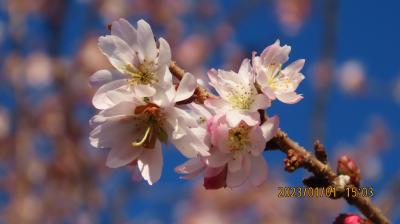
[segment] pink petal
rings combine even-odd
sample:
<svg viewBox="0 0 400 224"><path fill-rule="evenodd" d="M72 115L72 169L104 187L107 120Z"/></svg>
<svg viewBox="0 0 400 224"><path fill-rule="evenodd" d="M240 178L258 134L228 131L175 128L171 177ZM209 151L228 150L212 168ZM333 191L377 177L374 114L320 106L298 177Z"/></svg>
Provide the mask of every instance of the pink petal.
<svg viewBox="0 0 400 224"><path fill-rule="evenodd" d="M275 116L268 118L266 122L265 122L260 126L263 133L264 138L266 142L267 142L272 139L275 135L279 127L279 118L278 116Z"/></svg>
<svg viewBox="0 0 400 224"><path fill-rule="evenodd" d="M143 178L147 181L149 185L152 185L160 179L162 171L163 163L162 152L160 143L157 139L155 147L152 149L144 149L142 154L139 156L138 161L138 167L141 173Z"/></svg>
<svg viewBox="0 0 400 224"><path fill-rule="evenodd" d="M223 166L228 163L228 161L230 158L229 154L223 153L218 150L214 150L210 152L211 154L211 155L204 158L205 163L207 166L215 168Z"/></svg>
<svg viewBox="0 0 400 224"><path fill-rule="evenodd" d="M234 172L238 172L242 167L244 157L243 157L241 153L238 153L236 157L235 158L231 158L229 162L228 163L228 171L232 173Z"/></svg>
<svg viewBox="0 0 400 224"><path fill-rule="evenodd" d="M266 180L267 174L267 167L266 162L263 156L261 154L260 156L252 157L250 157L251 161L251 170L250 179L251 183L255 186L260 186Z"/></svg>
<svg viewBox="0 0 400 224"><path fill-rule="evenodd" d="M251 149L251 154L257 156L261 154L264 150L266 145L266 141L263 135L263 133L260 127L261 126L253 126L250 133Z"/></svg>
<svg viewBox="0 0 400 224"><path fill-rule="evenodd" d="M288 92L286 93L280 93L275 96L281 101L281 102L289 104L294 104L298 102L304 97L294 92Z"/></svg>
<svg viewBox="0 0 400 224"><path fill-rule="evenodd" d="M226 179L227 186L232 188L237 187L244 183L247 179L249 175L250 171L250 162L248 156L245 156L243 160L243 162L242 169L241 169L236 172L228 172L227 177L227 181Z"/></svg>
<svg viewBox="0 0 400 224"><path fill-rule="evenodd" d="M187 174L184 176L180 178L184 179L188 179L193 177L197 175L202 171L204 170L205 166L203 162L198 158L194 158L189 160L183 164L175 168L175 172L182 174Z"/></svg>
<svg viewBox="0 0 400 224"><path fill-rule="evenodd" d="M229 125L229 127L235 127L242 121L246 122L248 125L253 126L258 124L259 122L259 116L258 112L245 113L241 113L237 111L233 110L226 113L226 119Z"/></svg>
<svg viewBox="0 0 400 224"><path fill-rule="evenodd" d="M264 110L271 106L271 101L268 97L263 94L256 94L258 95L254 96L254 101L251 106L249 110L250 112L254 112L260 109Z"/></svg>

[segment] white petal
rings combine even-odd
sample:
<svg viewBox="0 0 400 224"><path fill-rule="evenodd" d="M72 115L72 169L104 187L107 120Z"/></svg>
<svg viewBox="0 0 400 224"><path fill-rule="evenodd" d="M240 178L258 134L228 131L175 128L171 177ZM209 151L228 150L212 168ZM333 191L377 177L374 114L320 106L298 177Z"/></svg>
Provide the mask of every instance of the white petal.
<svg viewBox="0 0 400 224"><path fill-rule="evenodd" d="M220 98L216 98L217 97L213 98L209 98L205 100L204 105L215 113L217 114L225 112L230 108L229 104L224 100Z"/></svg>
<svg viewBox="0 0 400 224"><path fill-rule="evenodd" d="M274 100L276 99L276 95L272 89L268 86L267 85L263 87L262 90L262 91L269 99Z"/></svg>
<svg viewBox="0 0 400 224"><path fill-rule="evenodd" d="M137 32L135 28L126 20L122 18L121 18L118 20L113 22L112 25L111 34L117 36L123 40L133 49L137 49Z"/></svg>
<svg viewBox="0 0 400 224"><path fill-rule="evenodd" d="M254 112L260 109L264 110L271 106L271 101L268 97L263 94L258 94L254 96L254 101L251 106L249 110L249 111Z"/></svg>
<svg viewBox="0 0 400 224"><path fill-rule="evenodd" d="M133 115L134 110L136 105L132 102L128 101L123 101L125 102L121 102L116 105L112 107L101 111L99 114L100 115L107 117L122 115L127 115L125 116L132 115Z"/></svg>
<svg viewBox="0 0 400 224"><path fill-rule="evenodd" d="M153 33L151 28L149 24L143 20L139 20L138 23L138 38L139 48L141 48L141 52L143 53L144 57L147 61L154 61L157 55L157 50L155 41Z"/></svg>
<svg viewBox="0 0 400 224"><path fill-rule="evenodd" d="M135 55L131 48L128 45L128 44L118 37L116 36L109 35L107 36L103 36L99 38L99 40L98 45L103 54L107 56L111 64L121 72L123 72L123 68L128 64L132 64Z"/></svg>
<svg viewBox="0 0 400 224"><path fill-rule="evenodd" d="M263 156L261 154L260 156L252 157L251 158L251 170L250 179L251 183L255 186L260 186L266 180L267 174L267 167L266 162Z"/></svg>
<svg viewBox="0 0 400 224"><path fill-rule="evenodd" d="M186 162L175 168L175 172L182 174L187 174L184 176L180 178L184 179L188 179L193 177L200 173L205 167L204 163L198 158L195 158L191 159Z"/></svg>
<svg viewBox="0 0 400 224"><path fill-rule="evenodd" d="M228 163L229 159L230 159L230 155L226 153L223 153L218 150L213 150L212 152L211 150L211 155L204 158L205 162L209 167L213 167L215 168L223 166Z"/></svg>
<svg viewBox="0 0 400 224"><path fill-rule="evenodd" d="M102 86L98 89L93 97L92 102L94 106L98 109L105 109L115 104L107 97L107 92L109 92L117 89L127 85L127 81L124 79L119 79L121 80L116 80L108 83Z"/></svg>
<svg viewBox="0 0 400 224"><path fill-rule="evenodd" d="M195 78L192 74L188 73L185 73L181 81L180 82L176 93L175 102L178 102L186 99L192 96L194 92L197 85L197 82Z"/></svg>
<svg viewBox="0 0 400 224"><path fill-rule="evenodd" d="M102 85L115 80L120 79L126 78L126 75L125 75L121 73L116 70L112 71L108 70L103 69L105 70L100 70L96 72L90 77L89 82L90 86L93 87L99 87Z"/></svg>
<svg viewBox="0 0 400 224"><path fill-rule="evenodd" d="M150 97L154 95L156 93L156 89L154 87L147 85L139 85L141 84L133 86L135 94L137 98L141 99L145 97Z"/></svg>
<svg viewBox="0 0 400 224"><path fill-rule="evenodd" d="M285 45L281 47L280 45L280 41L278 39L274 44L269 46L262 52L261 56L262 62L264 65L269 64L283 64L288 60L288 56L291 50L290 46Z"/></svg>
<svg viewBox="0 0 400 224"><path fill-rule="evenodd" d="M143 148L141 147L133 147L129 142L126 142L118 144L112 148L107 157L106 164L108 167L112 168L116 168L127 165L136 159L143 152Z"/></svg>
<svg viewBox="0 0 400 224"><path fill-rule="evenodd" d="M120 122L126 119L130 121L130 116L115 116L106 119L96 127L90 132L90 137L89 137L91 145L98 148L108 148L113 146L115 142L119 142L123 139L125 139L125 142L130 142L135 136L129 133L132 131L132 124L129 122ZM93 119L100 115L96 115Z"/></svg>
<svg viewBox="0 0 400 224"><path fill-rule="evenodd" d="M241 113L237 111L233 111L233 110L226 113L226 119L230 127L234 127L236 126L242 121L246 122L249 126L253 126L258 124L259 122L259 116L258 112L246 113Z"/></svg>
<svg viewBox="0 0 400 224"><path fill-rule="evenodd" d="M281 102L289 104L294 104L298 102L304 97L294 92L288 92L286 93L282 93L276 94L276 96Z"/></svg>
<svg viewBox="0 0 400 224"><path fill-rule="evenodd" d="M264 137L266 142L267 142L272 139L275 135L279 127L279 120L278 116L274 116L269 118L267 118L269 119L260 126Z"/></svg>
<svg viewBox="0 0 400 224"><path fill-rule="evenodd" d="M169 45L167 41L163 38L159 38L160 47L159 48L158 64L161 65L165 65L169 66L171 62L171 50Z"/></svg>
<svg viewBox="0 0 400 224"><path fill-rule="evenodd" d="M228 172L227 177L227 186L232 188L237 187L244 183L247 179L249 175L250 171L250 165L249 158L246 156L243 161L243 168L236 172Z"/></svg>
<svg viewBox="0 0 400 224"><path fill-rule="evenodd" d="M209 147L204 143L203 139L199 138L199 136L197 136L189 129L188 128L187 133L187 134L182 137L178 139L171 139L171 141L174 145L185 157L189 158L193 158L197 156L197 155L206 156L210 155L208 151L209 151Z"/></svg>
<svg viewBox="0 0 400 224"><path fill-rule="evenodd" d="M240 67L238 74L241 76L246 76L244 77L251 75L252 77L251 70L250 60L246 58L246 59L243 60Z"/></svg>
<svg viewBox="0 0 400 224"><path fill-rule="evenodd" d="M143 153L139 156L138 161L138 167L141 173L143 178L147 181L150 186L159 180L161 176L163 164L161 145L159 141L156 141L156 146L152 149L144 149Z"/></svg>

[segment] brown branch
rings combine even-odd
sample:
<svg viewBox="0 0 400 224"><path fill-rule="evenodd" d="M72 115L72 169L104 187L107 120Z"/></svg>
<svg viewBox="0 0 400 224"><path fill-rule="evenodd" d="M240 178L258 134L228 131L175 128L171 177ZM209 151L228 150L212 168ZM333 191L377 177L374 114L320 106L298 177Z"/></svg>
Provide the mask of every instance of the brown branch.
<svg viewBox="0 0 400 224"><path fill-rule="evenodd" d="M288 171L293 171L298 168L302 167L314 174L317 179L321 180L331 186L336 188L340 196L345 198L348 203L356 207L369 219L375 223L382 224L387 224L391 222L385 216L380 209L376 207L368 197L356 196L358 197L349 197L346 195L342 186L338 186L334 180L338 176L326 162L326 154L323 145L317 141L315 145L315 151L318 158L302 147L296 142L289 138L285 132L279 130L273 139L266 144L269 149L277 149L285 153L288 157L287 163L294 166L292 170ZM173 62L170 66L170 70L174 77L181 81L185 71ZM205 102L203 100L213 95L203 88L199 86L196 90L200 98L199 103ZM349 184L345 187L355 187L353 184ZM300 162L292 157L301 158ZM194 93L194 97L196 97Z"/></svg>

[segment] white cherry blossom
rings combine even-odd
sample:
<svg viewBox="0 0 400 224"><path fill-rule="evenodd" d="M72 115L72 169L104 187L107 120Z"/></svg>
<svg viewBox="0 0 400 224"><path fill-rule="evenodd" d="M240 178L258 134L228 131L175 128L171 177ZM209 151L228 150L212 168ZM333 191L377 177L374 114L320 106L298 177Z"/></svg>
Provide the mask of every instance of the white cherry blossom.
<svg viewBox="0 0 400 224"><path fill-rule="evenodd" d="M132 26L129 22L123 19L112 22L111 35L103 36L99 38L98 46L104 55L108 58L110 62L115 68L115 70L101 70L94 73L90 79L90 84L96 87L100 87L93 98L93 104L98 109L105 109L110 107L109 91L114 91L134 95L139 98L153 96L157 89L164 89L167 84L172 82L171 77L165 76L165 72L171 62L171 51L168 43L163 38L159 38L159 47L157 47L151 27L143 20L139 20L137 24L137 29Z"/></svg>

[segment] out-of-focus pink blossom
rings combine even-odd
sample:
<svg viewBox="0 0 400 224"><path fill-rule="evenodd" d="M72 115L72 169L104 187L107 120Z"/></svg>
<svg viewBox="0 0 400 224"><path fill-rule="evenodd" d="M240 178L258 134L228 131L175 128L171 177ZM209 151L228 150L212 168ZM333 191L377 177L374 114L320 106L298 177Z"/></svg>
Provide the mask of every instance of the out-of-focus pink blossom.
<svg viewBox="0 0 400 224"><path fill-rule="evenodd" d="M280 22L284 27L285 31L286 31L290 34L296 34L303 24L310 11L311 7L311 0L275 0L276 7L276 11L278 18Z"/></svg>
<svg viewBox="0 0 400 224"><path fill-rule="evenodd" d="M349 61L340 66L337 73L337 80L339 85L343 91L347 93L354 94L360 93L363 89L365 85L366 80L366 76L363 65L360 63L356 61Z"/></svg>
<svg viewBox="0 0 400 224"><path fill-rule="evenodd" d="M206 37L202 35L196 34L190 36L183 40L183 41L177 48L176 55L176 59L179 63L181 65L186 68L193 68L204 62L205 59L209 50L210 44L210 43Z"/></svg>
<svg viewBox="0 0 400 224"><path fill-rule="evenodd" d="M25 73L27 85L32 86L38 87L42 87L50 85L53 80L53 72L52 61L46 54L38 52L32 54L27 58L26 65L26 69Z"/></svg>

